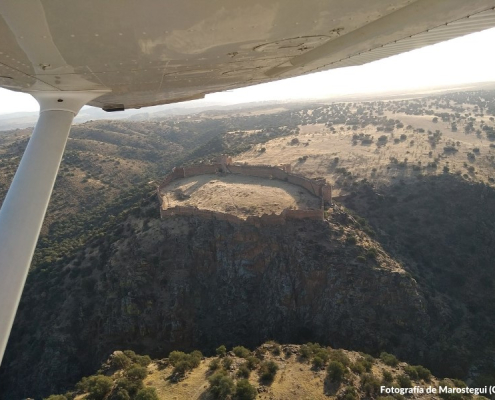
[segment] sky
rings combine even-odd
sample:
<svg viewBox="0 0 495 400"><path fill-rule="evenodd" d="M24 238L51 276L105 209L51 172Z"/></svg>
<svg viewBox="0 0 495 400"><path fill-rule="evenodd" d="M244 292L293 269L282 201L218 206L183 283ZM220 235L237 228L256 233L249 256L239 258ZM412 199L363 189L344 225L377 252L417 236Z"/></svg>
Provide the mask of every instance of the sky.
<svg viewBox="0 0 495 400"><path fill-rule="evenodd" d="M495 81L495 53L491 50L495 41L495 27L488 30L476 33L357 67L350 67L327 71L226 92L207 95L206 99L194 101L195 105L200 106L208 102L219 102L227 104L259 101L316 98L322 98L336 95L393 91L407 91L439 86L454 86L458 84ZM0 114L28 111L35 111L39 109L37 102L29 95L0 89Z"/></svg>

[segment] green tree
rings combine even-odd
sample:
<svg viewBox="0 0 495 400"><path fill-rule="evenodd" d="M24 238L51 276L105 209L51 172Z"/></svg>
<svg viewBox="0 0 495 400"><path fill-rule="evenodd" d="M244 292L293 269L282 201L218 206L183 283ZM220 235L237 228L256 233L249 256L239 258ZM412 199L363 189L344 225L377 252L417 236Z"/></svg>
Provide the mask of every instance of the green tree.
<svg viewBox="0 0 495 400"><path fill-rule="evenodd" d="M308 345L304 344L306 345L301 345L299 349L299 355L302 357L300 358L308 359L311 357L312 353L312 352L311 348Z"/></svg>
<svg viewBox="0 0 495 400"><path fill-rule="evenodd" d="M225 357L222 361L223 368L224 367L227 371L232 366L233 360L231 357Z"/></svg>
<svg viewBox="0 0 495 400"><path fill-rule="evenodd" d="M186 353L179 351L172 351L169 355L169 361L174 367L179 361L183 361L186 357Z"/></svg>
<svg viewBox="0 0 495 400"><path fill-rule="evenodd" d="M124 391L128 393L128 394L132 396L136 394L142 387L143 389L143 381L141 380L131 380L125 377L118 379L116 383L116 389Z"/></svg>
<svg viewBox="0 0 495 400"><path fill-rule="evenodd" d="M135 364L129 368L126 372L126 374L127 378L134 381L138 380L142 380L148 375L147 370L146 368L136 364Z"/></svg>
<svg viewBox="0 0 495 400"><path fill-rule="evenodd" d="M407 365L409 366L404 367L404 371L410 378L414 380L418 379L418 374L415 367L411 366Z"/></svg>
<svg viewBox="0 0 495 400"><path fill-rule="evenodd" d="M250 356L251 352L246 348L242 346L237 346L232 349L233 353L238 357L242 358L246 358Z"/></svg>
<svg viewBox="0 0 495 400"><path fill-rule="evenodd" d="M380 383L377 378L376 378L371 374L366 373L362 375L361 380L361 385L364 391L368 396L372 397L376 396L379 392L380 388Z"/></svg>
<svg viewBox="0 0 495 400"><path fill-rule="evenodd" d="M387 384L391 383L393 380L393 376L389 371L383 370L382 375L383 373L383 382Z"/></svg>
<svg viewBox="0 0 495 400"><path fill-rule="evenodd" d="M340 382L344 376L346 371L345 367L344 366L341 362L337 361L331 361L328 366L327 369L327 379L332 382Z"/></svg>
<svg viewBox="0 0 495 400"><path fill-rule="evenodd" d="M151 359L148 355L140 356L142 355L137 355L134 351L130 350L126 350L122 353L135 363L145 367L149 365L151 363Z"/></svg>
<svg viewBox="0 0 495 400"><path fill-rule="evenodd" d="M177 362L174 367L172 372L173 374L177 374L181 376L183 376L185 375L187 371L191 369L190 365L187 361L183 360L178 362Z"/></svg>
<svg viewBox="0 0 495 400"><path fill-rule="evenodd" d="M156 392L155 388L148 387L143 389L139 390L134 399L135 400L159 400L159 398Z"/></svg>
<svg viewBox="0 0 495 400"><path fill-rule="evenodd" d="M47 398L44 398L44 400L68 400L66 396L64 395L51 395Z"/></svg>
<svg viewBox="0 0 495 400"><path fill-rule="evenodd" d="M199 366L200 362L203 357L203 356L202 352L198 350L194 350L189 354L191 358L192 364L196 366L195 367Z"/></svg>
<svg viewBox="0 0 495 400"><path fill-rule="evenodd" d="M216 350L216 352L217 356L222 357L224 357L226 354L226 347L223 345L219 346Z"/></svg>
<svg viewBox="0 0 495 400"><path fill-rule="evenodd" d="M344 393L343 400L358 400L359 398L356 391L356 388L352 386L349 386L345 388Z"/></svg>
<svg viewBox="0 0 495 400"><path fill-rule="evenodd" d="M237 382L235 394L237 400L253 400L255 399L257 395L257 391L255 387L251 385L247 379L242 379Z"/></svg>
<svg viewBox="0 0 495 400"><path fill-rule="evenodd" d="M319 348L314 352L315 358L319 358L321 360L322 364L321 366L323 366L327 364L329 360L330 356L330 354L328 350L324 348ZM313 364L315 364L314 361L313 359Z"/></svg>
<svg viewBox="0 0 495 400"><path fill-rule="evenodd" d="M135 360L133 361L140 365L144 367L148 366L152 361L150 357L148 355L145 355L141 356L137 356Z"/></svg>
<svg viewBox="0 0 495 400"><path fill-rule="evenodd" d="M170 364L174 366L173 374L178 374L182 376L189 370L191 370L199 366L203 356L200 351L195 350L189 354L182 352L178 351L174 351L169 354L169 360Z"/></svg>
<svg viewBox="0 0 495 400"><path fill-rule="evenodd" d="M87 385L87 390L89 393L88 400L103 400L110 392L113 386L113 380L109 377L101 375L96 375L88 378Z"/></svg>
<svg viewBox="0 0 495 400"><path fill-rule="evenodd" d="M361 354L363 358L360 360L356 362L360 364L361 364L367 372L371 372L374 361L374 359L371 355L362 353Z"/></svg>
<svg viewBox="0 0 495 400"><path fill-rule="evenodd" d="M397 376L396 381L397 379L397 382L401 388L408 388L412 387L412 383L410 378L406 374L402 374L402 375Z"/></svg>
<svg viewBox="0 0 495 400"><path fill-rule="evenodd" d="M350 366L352 367L350 367L353 372L359 375L363 374L366 370L364 366L361 362L357 361Z"/></svg>
<svg viewBox="0 0 495 400"><path fill-rule="evenodd" d="M427 382L429 382L431 377L431 373L429 369L424 367L421 365L406 365L408 366L404 367L404 372L412 379L422 379L426 381Z"/></svg>
<svg viewBox="0 0 495 400"><path fill-rule="evenodd" d="M245 365L243 365L245 364L241 365L237 372L237 376L241 378L245 378L245 379L249 378L251 372L249 368Z"/></svg>
<svg viewBox="0 0 495 400"><path fill-rule="evenodd" d="M431 378L431 371L428 369L420 365L416 365L415 368L419 378L425 380L423 381L429 382Z"/></svg>
<svg viewBox="0 0 495 400"><path fill-rule="evenodd" d="M313 368L317 370L321 369L323 368L325 363L324 362L319 356L315 356L312 361Z"/></svg>
<svg viewBox="0 0 495 400"><path fill-rule="evenodd" d="M131 359L121 352L116 352L111 359L111 366L116 369L125 369L129 367L132 363Z"/></svg>
<svg viewBox="0 0 495 400"><path fill-rule="evenodd" d="M257 368L261 361L257 357L253 356L250 356L246 358L246 361L245 365L251 370L253 370Z"/></svg>
<svg viewBox="0 0 495 400"><path fill-rule="evenodd" d="M130 400L131 398L128 391L127 390L122 388L118 388L113 394L112 393L111 400Z"/></svg>
<svg viewBox="0 0 495 400"><path fill-rule="evenodd" d="M265 361L261 363L259 371L260 376L262 380L270 382L273 381L277 371L278 371L278 365L273 361Z"/></svg>
<svg viewBox="0 0 495 400"><path fill-rule="evenodd" d="M216 359L211 360L209 364L209 368L210 370L214 371L220 368L220 360L218 358L214 358Z"/></svg>
<svg viewBox="0 0 495 400"><path fill-rule="evenodd" d="M380 359L387 365L395 367L397 366L399 361L398 360L395 356L386 352L382 352L380 355Z"/></svg>
<svg viewBox="0 0 495 400"><path fill-rule="evenodd" d="M215 398L221 400L226 399L234 393L235 389L235 385L232 379L226 375L226 371L219 371L212 375L209 379L210 386L209 390Z"/></svg>
<svg viewBox="0 0 495 400"><path fill-rule="evenodd" d="M350 365L350 360L348 356L346 355L344 351L339 349L340 350L335 350L331 351L330 356L330 358L331 360L340 362L343 366L347 366Z"/></svg>

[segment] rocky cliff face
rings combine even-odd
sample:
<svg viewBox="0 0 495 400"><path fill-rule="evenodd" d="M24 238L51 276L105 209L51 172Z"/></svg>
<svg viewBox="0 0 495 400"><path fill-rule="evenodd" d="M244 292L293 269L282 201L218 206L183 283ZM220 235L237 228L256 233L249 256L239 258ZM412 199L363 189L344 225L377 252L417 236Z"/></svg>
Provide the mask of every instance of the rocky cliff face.
<svg viewBox="0 0 495 400"><path fill-rule="evenodd" d="M61 271L41 270L29 278L3 367L2 391L8 398L57 392L89 373L115 349L130 348L159 358L174 349L187 350L198 348L206 352L222 344L255 346L270 338L283 342L312 341L373 352L388 350L410 361L420 361L430 327L425 301L414 279L365 234L354 227L350 215L336 212L326 221L292 221L282 226L257 227L250 225L232 225L225 221L203 220L196 217L172 217L164 220L130 217L105 238L96 239ZM32 372L26 377L23 373L27 368Z"/></svg>

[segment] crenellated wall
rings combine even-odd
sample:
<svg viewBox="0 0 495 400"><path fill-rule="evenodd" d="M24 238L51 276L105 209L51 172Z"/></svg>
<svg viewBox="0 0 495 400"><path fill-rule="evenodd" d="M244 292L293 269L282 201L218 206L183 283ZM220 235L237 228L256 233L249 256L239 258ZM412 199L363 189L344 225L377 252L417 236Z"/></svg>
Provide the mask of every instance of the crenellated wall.
<svg viewBox="0 0 495 400"><path fill-rule="evenodd" d="M246 222L257 226L262 225L271 225L284 224L287 219L313 219L322 220L324 215L323 202L332 202L332 187L324 181L315 180L291 173L291 166L288 164L277 167L266 165L233 165L231 157L224 157L214 164L204 164L187 167L174 168L171 173L166 176L159 186L157 192L160 203L160 209L161 217L176 215L193 215L211 219L225 220L234 223ZM161 190L177 179L200 175L211 174L228 173L271 179L282 180L301 187L305 189L310 193L322 199L322 208L318 210L285 210L279 215L274 214L258 216L250 216L245 220L231 214L207 210L203 210L189 206L178 206L170 208L164 208Z"/></svg>

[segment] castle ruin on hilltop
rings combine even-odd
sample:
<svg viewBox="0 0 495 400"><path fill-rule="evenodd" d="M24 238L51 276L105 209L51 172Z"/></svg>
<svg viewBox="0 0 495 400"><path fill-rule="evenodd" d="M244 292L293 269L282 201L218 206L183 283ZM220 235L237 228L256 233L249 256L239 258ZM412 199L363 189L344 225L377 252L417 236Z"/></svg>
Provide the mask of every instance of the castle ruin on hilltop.
<svg viewBox="0 0 495 400"><path fill-rule="evenodd" d="M279 166L234 164L230 156L221 156L213 164L200 164L187 167L176 167L166 176L157 189L157 193L160 203L160 212L161 218L177 215L199 216L203 218L223 220L235 223L248 223L258 226L263 225L284 224L287 219L302 219L323 220L325 204L331 204L332 198L332 189L325 179L311 179L292 173L290 163ZM163 192L173 181L198 175L207 175L209 174L237 174L246 176L280 180L303 188L311 194L321 199L321 208L312 210L301 210L285 209L279 214L264 214L260 216L248 216L245 220L229 213L202 209L192 206L179 206L169 207L163 199Z"/></svg>

